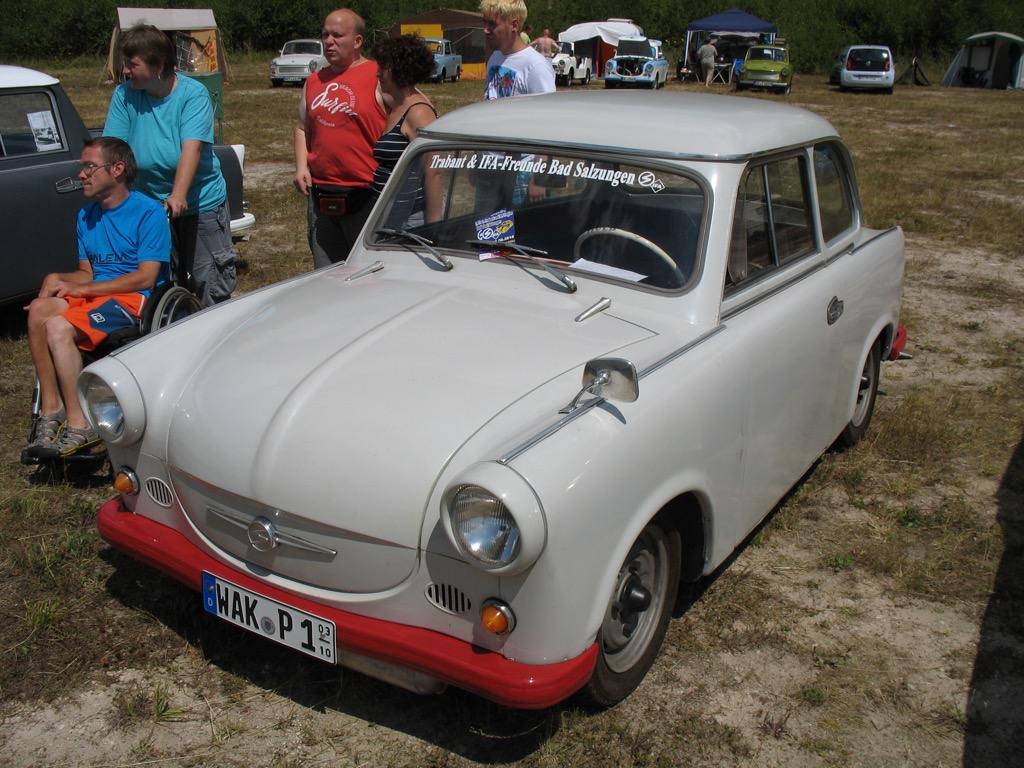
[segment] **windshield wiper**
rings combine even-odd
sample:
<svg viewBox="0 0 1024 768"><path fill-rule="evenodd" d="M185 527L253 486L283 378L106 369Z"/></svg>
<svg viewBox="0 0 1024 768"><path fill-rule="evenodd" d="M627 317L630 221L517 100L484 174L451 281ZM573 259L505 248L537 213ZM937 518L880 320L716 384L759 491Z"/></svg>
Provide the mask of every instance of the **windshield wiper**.
<svg viewBox="0 0 1024 768"><path fill-rule="evenodd" d="M565 274L553 268L549 264L536 257L547 257L549 252L538 249L522 246L510 241L497 242L493 241L469 240L468 244L482 249L487 248L500 252L502 250L510 250L524 257L532 263L542 268L560 281L572 292L576 292L577 286L573 280ZM505 258L509 258L506 254L501 255Z"/></svg>
<svg viewBox="0 0 1024 768"><path fill-rule="evenodd" d="M411 241L423 246L429 253L449 271L453 269L453 263L443 254L433 247L433 242L419 235L406 230L399 230L387 228L375 229L374 233L380 235L384 235Z"/></svg>

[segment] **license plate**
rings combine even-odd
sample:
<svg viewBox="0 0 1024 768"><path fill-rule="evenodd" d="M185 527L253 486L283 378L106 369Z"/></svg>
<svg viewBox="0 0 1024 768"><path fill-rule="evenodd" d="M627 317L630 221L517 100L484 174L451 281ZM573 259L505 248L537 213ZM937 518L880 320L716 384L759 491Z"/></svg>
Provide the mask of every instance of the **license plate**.
<svg viewBox="0 0 1024 768"><path fill-rule="evenodd" d="M333 622L252 592L205 572L202 577L203 604L206 611L231 623L305 654L329 663L336 663L335 626Z"/></svg>

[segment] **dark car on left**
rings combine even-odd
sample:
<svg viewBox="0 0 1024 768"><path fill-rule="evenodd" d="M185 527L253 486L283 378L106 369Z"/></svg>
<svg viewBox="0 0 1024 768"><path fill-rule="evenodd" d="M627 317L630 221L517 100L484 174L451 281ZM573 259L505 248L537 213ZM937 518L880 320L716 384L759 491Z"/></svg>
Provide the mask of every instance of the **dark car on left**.
<svg viewBox="0 0 1024 768"><path fill-rule="evenodd" d="M72 271L77 267L76 214L85 202L76 183L58 184L63 179L77 179L83 141L99 131L88 129L57 79L28 68L0 64L0 232L4 233L0 244L0 305L11 304L36 295L45 275L55 271ZM247 210L242 191L244 146L217 145L216 150L227 184L233 238L246 239L256 220Z"/></svg>

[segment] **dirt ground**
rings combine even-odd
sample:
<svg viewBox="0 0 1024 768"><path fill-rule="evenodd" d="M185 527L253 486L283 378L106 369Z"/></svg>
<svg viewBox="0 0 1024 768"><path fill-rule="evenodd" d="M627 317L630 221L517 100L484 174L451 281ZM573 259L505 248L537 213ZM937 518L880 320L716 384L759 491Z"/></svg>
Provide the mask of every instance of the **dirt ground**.
<svg viewBox="0 0 1024 768"><path fill-rule="evenodd" d="M153 642L176 648L159 668L108 668L85 688L47 706L5 705L0 726L0 766L262 766L679 765L712 766L1007 766L1024 761L1024 715L1014 702L1023 674L1021 635L996 618L1001 606L917 599L864 569L829 569L821 556L876 534L862 508L819 465L796 492L798 513L770 521L767 535L753 539L717 578L684 599L655 666L639 690L612 711L587 715L565 707L538 713L511 712L457 691L423 699L353 673L295 659L289 651L270 649L254 664L241 658L258 640L249 636L215 660L162 624L159 603L147 604L154 615ZM894 415L916 387L971 393L996 385L1005 372L961 358L1024 340L1024 321L1018 303L963 291L964 284L985 274L1006 284L1011 297L1024 297L1024 274L1015 259L916 239L909 241L904 317L911 320L909 350L915 359L885 366L874 430ZM1011 446L955 490L967 503L1017 547L1022 511L1019 481L1006 482L1022 465L1019 446ZM915 503L926 509L944 491L929 483ZM992 586L995 593L1022 575L1000 568ZM190 593L164 584L172 599L191 600ZM164 692L167 706L154 717L152 699ZM210 628L203 649L228 636ZM969 712L982 727L966 727ZM1020 423L1020 413L1007 413L1004 418ZM143 574L151 585L164 577Z"/></svg>

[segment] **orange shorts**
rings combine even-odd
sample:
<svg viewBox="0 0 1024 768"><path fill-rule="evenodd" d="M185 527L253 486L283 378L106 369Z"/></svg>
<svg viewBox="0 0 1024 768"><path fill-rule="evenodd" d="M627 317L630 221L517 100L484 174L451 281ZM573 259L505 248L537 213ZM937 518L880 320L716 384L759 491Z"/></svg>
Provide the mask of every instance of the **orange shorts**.
<svg viewBox="0 0 1024 768"><path fill-rule="evenodd" d="M79 348L90 352L110 334L118 330L138 325L146 297L138 293L126 293L93 298L64 297L70 308L59 314L80 332L87 338L78 344Z"/></svg>

